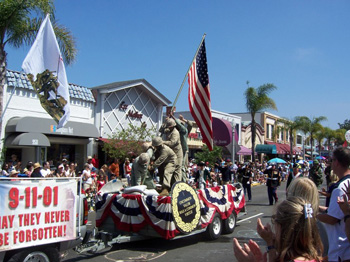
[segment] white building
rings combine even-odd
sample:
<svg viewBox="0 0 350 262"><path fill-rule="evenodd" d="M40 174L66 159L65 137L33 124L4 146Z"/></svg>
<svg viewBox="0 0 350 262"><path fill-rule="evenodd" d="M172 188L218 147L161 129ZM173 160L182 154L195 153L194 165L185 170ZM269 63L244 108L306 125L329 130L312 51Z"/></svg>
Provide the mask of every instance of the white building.
<svg viewBox="0 0 350 262"><path fill-rule="evenodd" d="M99 138L106 138L114 132L120 130L130 123L138 125L144 123L149 127L157 127L161 126L163 106L167 105L171 102L166 98L144 79L112 83L90 89L73 84L69 86L71 112L69 121L64 128L57 129L57 124L46 111L42 108L37 95L26 75L15 71L8 70L6 74L6 82L4 87L2 124L0 148L4 153L4 161L8 161L12 154L16 154L23 164L23 168L28 161L41 162L52 159L54 166L64 158L78 163L81 168L88 155L98 155Z"/></svg>
<svg viewBox="0 0 350 262"><path fill-rule="evenodd" d="M91 91L84 87L71 84L69 85L71 113L69 121L64 128L57 129L57 124L51 117L42 107L36 93L26 75L15 71L8 70L6 74L6 82L4 87L2 124L1 131L1 148L5 153L5 162L12 154L16 154L22 162L24 167L28 161L41 162L52 159L54 164L64 158L68 158L82 164L88 154L92 153L93 138L98 137L98 131L94 124L94 106L95 100L92 95Z"/></svg>
<svg viewBox="0 0 350 262"><path fill-rule="evenodd" d="M145 125L149 128L159 129L162 123L163 107L169 105L170 101L148 82L144 79L137 79L128 81L116 82L91 88L96 98L96 104L95 125L98 127L100 140L104 141L116 132L128 127L129 123L135 126ZM96 145L99 147L97 149L100 159L104 158L104 153L102 150L102 142Z"/></svg>

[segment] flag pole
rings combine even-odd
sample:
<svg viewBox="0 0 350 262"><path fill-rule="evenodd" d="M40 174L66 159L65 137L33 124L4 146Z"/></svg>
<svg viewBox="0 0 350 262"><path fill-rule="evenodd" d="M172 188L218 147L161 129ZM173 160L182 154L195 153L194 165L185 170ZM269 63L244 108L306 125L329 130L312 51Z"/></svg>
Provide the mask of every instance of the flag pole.
<svg viewBox="0 0 350 262"><path fill-rule="evenodd" d="M188 73L190 70L194 61L196 58L199 50L206 36L206 33L204 33L202 37L201 41L199 45L192 61L186 73L184 78L177 95L173 104L170 112L172 113L177 101L182 90L187 77L188 77Z"/></svg>

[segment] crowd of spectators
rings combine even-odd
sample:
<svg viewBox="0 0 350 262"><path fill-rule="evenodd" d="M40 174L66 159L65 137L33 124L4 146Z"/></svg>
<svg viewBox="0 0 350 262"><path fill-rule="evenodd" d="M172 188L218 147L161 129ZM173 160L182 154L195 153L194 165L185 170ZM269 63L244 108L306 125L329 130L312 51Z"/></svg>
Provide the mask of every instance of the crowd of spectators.
<svg viewBox="0 0 350 262"><path fill-rule="evenodd" d="M195 177L200 165L204 165L204 168L210 172L210 176L206 181L206 186L221 185L229 183L242 183L247 172L251 173L251 183L254 185L266 184L267 180L267 175L266 170L272 167L270 162L270 165L267 161L259 162L261 161L250 162L252 161L245 162L231 161L231 159L218 159L212 166L207 162L196 163L196 159L191 159L189 163L187 171L190 183L196 184ZM281 181L287 181L289 176L293 176L293 168L296 168L300 177L309 177L310 168L313 168L309 161L299 161L294 162L286 161L286 163L277 164L277 168L281 176ZM320 160L320 165L323 171L327 174L327 165L325 160ZM326 179L328 179L327 175Z"/></svg>

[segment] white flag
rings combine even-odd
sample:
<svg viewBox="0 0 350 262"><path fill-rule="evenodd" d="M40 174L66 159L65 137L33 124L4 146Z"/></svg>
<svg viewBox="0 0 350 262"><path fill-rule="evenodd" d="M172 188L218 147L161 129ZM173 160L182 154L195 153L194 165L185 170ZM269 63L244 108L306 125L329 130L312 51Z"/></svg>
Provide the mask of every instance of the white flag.
<svg viewBox="0 0 350 262"><path fill-rule="evenodd" d="M47 15L42 24L35 40L22 65L23 69L28 76L40 100L42 106L58 124L57 128L63 127L68 121L70 114L70 103L68 85L65 68L61 54L52 25L50 21L49 15Z"/></svg>

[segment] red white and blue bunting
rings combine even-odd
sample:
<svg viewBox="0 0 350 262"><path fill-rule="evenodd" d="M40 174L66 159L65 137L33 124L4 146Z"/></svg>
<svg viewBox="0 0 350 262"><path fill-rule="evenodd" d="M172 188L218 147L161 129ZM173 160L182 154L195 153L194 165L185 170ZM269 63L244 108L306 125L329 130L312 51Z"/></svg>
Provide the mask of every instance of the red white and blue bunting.
<svg viewBox="0 0 350 262"><path fill-rule="evenodd" d="M138 194L106 194L100 196L96 204L96 227L104 226L103 224L108 217L112 218L117 229L121 231L134 232L138 232L148 226L152 228L162 237L166 239L172 239L181 232L176 228L172 212L171 201L171 197L167 197ZM198 195L201 207L201 211L200 228L206 228L211 222L215 213L218 212L222 219L226 219L233 212L239 213L245 204L245 201L242 189L238 189L231 185L225 185L202 190L198 190Z"/></svg>

